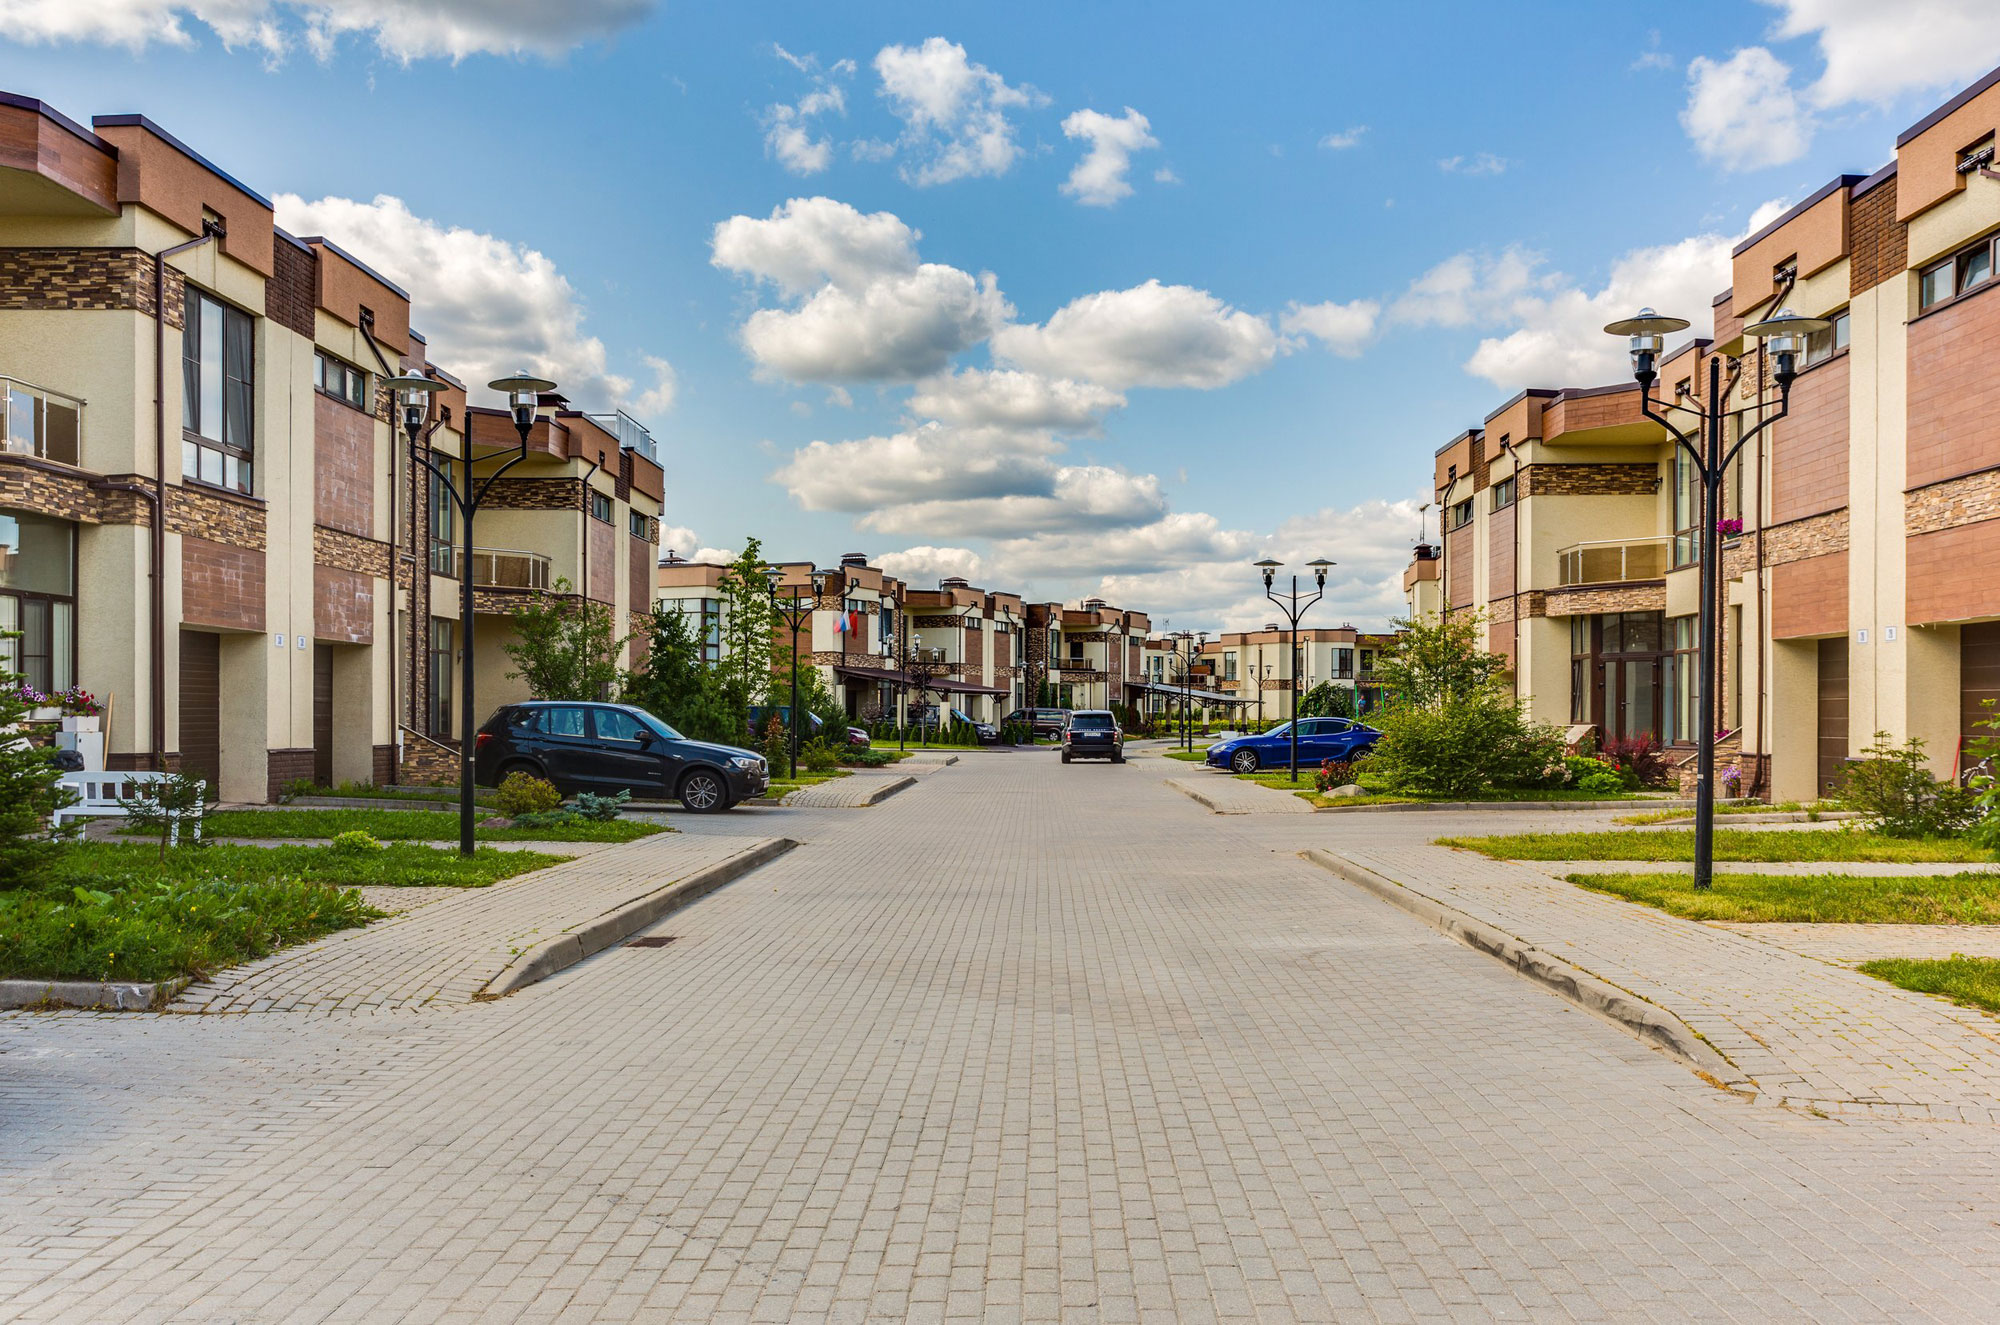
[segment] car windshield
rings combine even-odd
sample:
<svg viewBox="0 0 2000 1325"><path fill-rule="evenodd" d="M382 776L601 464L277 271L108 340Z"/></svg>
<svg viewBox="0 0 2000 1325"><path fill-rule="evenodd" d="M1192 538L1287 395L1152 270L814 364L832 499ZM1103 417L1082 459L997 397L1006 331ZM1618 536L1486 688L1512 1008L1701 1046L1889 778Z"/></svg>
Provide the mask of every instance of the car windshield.
<svg viewBox="0 0 2000 1325"><path fill-rule="evenodd" d="M1270 729L1264 734L1269 737L1280 738L1289 736L1291 723L1287 722Z"/></svg>
<svg viewBox="0 0 2000 1325"><path fill-rule="evenodd" d="M1111 729L1114 725L1111 716L1107 714L1081 714L1072 716L1070 723L1071 729L1099 731Z"/></svg>
<svg viewBox="0 0 2000 1325"><path fill-rule="evenodd" d="M630 711L645 724L654 730L665 739L678 740L684 739L679 732L649 712L641 710Z"/></svg>

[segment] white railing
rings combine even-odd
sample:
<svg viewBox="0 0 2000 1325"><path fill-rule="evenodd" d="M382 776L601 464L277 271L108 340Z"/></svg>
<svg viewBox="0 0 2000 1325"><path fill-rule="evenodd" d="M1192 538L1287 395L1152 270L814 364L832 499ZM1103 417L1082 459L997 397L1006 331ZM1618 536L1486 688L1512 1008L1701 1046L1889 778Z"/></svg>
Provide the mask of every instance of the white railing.
<svg viewBox="0 0 2000 1325"><path fill-rule="evenodd" d="M1570 586L1662 579L1668 568L1668 539L1660 537L1632 540L1604 540L1579 543L1558 551L1558 586Z"/></svg>
<svg viewBox="0 0 2000 1325"><path fill-rule="evenodd" d="M84 400L0 374L0 449L3 453L33 456L70 465L80 464L81 416Z"/></svg>
<svg viewBox="0 0 2000 1325"><path fill-rule="evenodd" d="M551 560L542 554L519 550L475 547L472 551L472 576L475 587L529 590L548 590L551 585ZM431 571L435 574L454 579L459 578L462 549L452 545L433 542L431 557Z"/></svg>

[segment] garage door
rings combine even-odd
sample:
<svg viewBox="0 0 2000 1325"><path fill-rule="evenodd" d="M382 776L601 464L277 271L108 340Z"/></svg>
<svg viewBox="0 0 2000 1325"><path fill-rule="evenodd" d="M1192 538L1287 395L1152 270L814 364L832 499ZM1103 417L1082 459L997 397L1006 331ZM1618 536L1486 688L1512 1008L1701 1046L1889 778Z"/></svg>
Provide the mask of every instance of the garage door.
<svg viewBox="0 0 2000 1325"><path fill-rule="evenodd" d="M333 725L334 655L332 646L316 642L313 647L313 728L314 780L320 787L331 787L333 783Z"/></svg>
<svg viewBox="0 0 2000 1325"><path fill-rule="evenodd" d="M209 797L214 798L219 792L220 747L219 728L219 635L185 630L180 634L179 659L179 749L181 770L207 779Z"/></svg>
<svg viewBox="0 0 2000 1325"><path fill-rule="evenodd" d="M1818 642L1817 717L1817 785L1821 796L1830 795L1837 789L1843 774L1848 751L1848 719L1849 673L1848 641L1843 637L1838 639L1824 639Z"/></svg>

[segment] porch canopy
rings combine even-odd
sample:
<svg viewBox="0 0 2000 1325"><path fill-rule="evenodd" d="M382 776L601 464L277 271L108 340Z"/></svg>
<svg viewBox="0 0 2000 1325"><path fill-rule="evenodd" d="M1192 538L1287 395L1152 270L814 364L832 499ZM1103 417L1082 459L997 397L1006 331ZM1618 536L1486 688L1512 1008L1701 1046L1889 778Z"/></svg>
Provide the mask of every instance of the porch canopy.
<svg viewBox="0 0 2000 1325"><path fill-rule="evenodd" d="M853 680L872 682L884 682L903 684L911 682L914 678L901 671L846 665L835 665L833 669L837 675Z"/></svg>
<svg viewBox="0 0 2000 1325"><path fill-rule="evenodd" d="M1182 686L1177 686L1148 682L1126 681L1127 690L1135 689L1200 704L1215 704L1250 705L1255 701L1217 692Z"/></svg>
<svg viewBox="0 0 2000 1325"><path fill-rule="evenodd" d="M941 677L934 678L927 682L925 688L942 693L951 694L1006 696L1012 692L1007 689L987 686Z"/></svg>

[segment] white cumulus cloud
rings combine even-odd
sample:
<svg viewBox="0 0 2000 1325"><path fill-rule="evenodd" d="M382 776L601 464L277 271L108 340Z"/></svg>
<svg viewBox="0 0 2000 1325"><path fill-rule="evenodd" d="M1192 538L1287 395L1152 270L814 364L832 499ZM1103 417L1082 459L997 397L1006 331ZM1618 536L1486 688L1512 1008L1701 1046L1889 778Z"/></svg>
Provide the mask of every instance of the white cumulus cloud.
<svg viewBox="0 0 2000 1325"><path fill-rule="evenodd" d="M418 217L399 199L381 194L368 203L330 196L312 202L289 193L273 199L278 225L299 236L325 236L410 293L413 323L427 336L433 360L470 383L476 398L485 399L484 383L524 366L555 380L562 392L582 408L625 407L654 415L672 404L675 381L673 368L663 358L645 358L654 380L636 397L632 378L609 371L604 343L584 330L584 307L574 288L544 253L495 236Z"/></svg>
<svg viewBox="0 0 2000 1325"><path fill-rule="evenodd" d="M1816 107L1831 108L1854 102L1886 103L1907 92L1942 89L1969 82L2000 62L2000 24L1990 0L1901 0L1889 5L1875 0L1761 0L1783 11L1774 32L1777 39L1814 38L1825 68L1809 89L1809 98Z"/></svg>
<svg viewBox="0 0 2000 1325"><path fill-rule="evenodd" d="M383 53L403 62L434 56L458 60L477 54L558 56L590 40L608 38L639 22L654 9L654 0L574 0L555 6L536 0L0 0L0 29L12 40L32 43L78 41L141 50L155 42L185 47L196 44L188 22L207 28L229 48L257 48L274 62L302 43L319 59L329 59L340 39L351 34L369 37Z"/></svg>
<svg viewBox="0 0 2000 1325"><path fill-rule="evenodd" d="M1367 125L1358 125L1345 130L1326 134L1319 141L1319 146L1324 149L1339 151L1357 147L1368 130Z"/></svg>
<svg viewBox="0 0 2000 1325"><path fill-rule="evenodd" d="M1096 384L1014 370L965 369L921 382L906 403L911 413L962 426L996 425L1016 429L1043 429L1075 433L1095 430L1107 413L1127 403L1124 394Z"/></svg>
<svg viewBox="0 0 2000 1325"><path fill-rule="evenodd" d="M1805 154L1814 131L1811 117L1790 85L1791 68L1761 45L1741 49L1724 62L1698 56L1690 62L1688 72L1689 96L1680 121L1700 154L1729 170L1745 171L1792 162Z"/></svg>
<svg viewBox="0 0 2000 1325"><path fill-rule="evenodd" d="M1007 325L992 337L992 350L998 359L1047 375L1077 377L1116 389L1140 386L1212 388L1226 385L1264 369L1280 350L1279 338L1266 318L1232 308L1208 292L1183 285L1163 285L1156 278L1133 288L1085 295L1057 310L1044 325Z"/></svg>
<svg viewBox="0 0 2000 1325"><path fill-rule="evenodd" d="M1147 117L1128 106L1122 117L1114 117L1095 110L1077 110L1064 119L1061 126L1066 137L1087 141L1089 149L1060 188L1084 205L1109 207L1133 192L1128 177L1133 153L1158 147L1160 142L1151 135Z"/></svg>
<svg viewBox="0 0 2000 1325"><path fill-rule="evenodd" d="M1373 336L1382 307L1376 301L1362 299L1344 303L1329 301L1309 305L1292 302L1280 318L1280 327L1288 336L1310 336L1338 356L1353 357L1359 354Z"/></svg>
<svg viewBox="0 0 2000 1325"><path fill-rule="evenodd" d="M893 45L882 48L873 62L881 83L880 93L904 124L903 143L907 158L901 172L907 181L921 187L969 177L1002 175L1011 168L1021 152L1009 112L1045 104L1047 98L1030 86L1011 86L989 68L970 60L964 47L935 35L916 47Z"/></svg>
<svg viewBox="0 0 2000 1325"><path fill-rule="evenodd" d="M873 563L886 573L910 584L924 586L947 578L958 577L977 582L985 565L984 559L972 549L949 546L917 545L876 557Z"/></svg>
<svg viewBox="0 0 2000 1325"><path fill-rule="evenodd" d="M835 147L829 136L814 137L811 121L817 116L845 113L845 92L837 79L851 76L856 68L851 60L837 61L830 69L822 70L815 55L796 55L775 43L772 53L811 80L812 88L795 103L778 103L767 107L763 117L766 151L788 171L805 176L823 171L831 164Z"/></svg>

